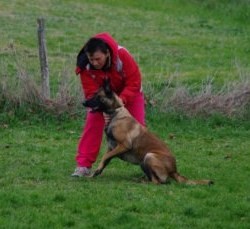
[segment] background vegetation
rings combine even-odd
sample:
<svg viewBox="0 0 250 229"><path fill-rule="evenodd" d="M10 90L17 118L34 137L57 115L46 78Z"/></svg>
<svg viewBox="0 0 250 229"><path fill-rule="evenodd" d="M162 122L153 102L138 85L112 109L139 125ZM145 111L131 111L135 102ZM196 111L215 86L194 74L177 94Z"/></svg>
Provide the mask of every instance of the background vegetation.
<svg viewBox="0 0 250 229"><path fill-rule="evenodd" d="M188 228L250 228L249 205L249 176L250 130L249 107L250 5L249 0L203 0L157 0L153 1L77 0L34 1L26 0L1 0L0 5L0 155L0 228ZM147 120L148 128L156 133L169 144L176 156L180 172L191 178L210 178L216 182L213 187L177 185L174 181L169 185L157 186L142 182L140 169L115 159L101 177L94 179L74 179L70 177L75 165L74 156L83 123L84 111L80 105L82 97L78 79L74 74L75 58L82 45L91 35L103 31L109 31L120 43L128 48L138 62L143 73L144 85L148 103L147 110ZM52 99L49 103L39 100L40 70L38 55L36 19L41 16L46 19L46 33L51 82ZM101 154L106 150L104 141Z"/></svg>
<svg viewBox="0 0 250 229"><path fill-rule="evenodd" d="M105 2L100 1L40 1L34 3L19 1L1 2L1 39L0 43L1 51L1 92L0 96L1 106L5 108L22 105L26 102L37 105L38 92L33 81L39 83L40 76L38 56L36 22L38 17L43 16L46 20L47 41L52 92L55 104L70 104L70 109L74 108L81 98L79 94L78 79L74 77L75 57L85 41L92 35L101 31L109 31L119 42L130 50L140 65L144 78L144 88L148 97L151 105L159 104L163 111L169 111L170 107L175 110L182 110L188 114L210 113L214 111L230 116L236 114L245 115L250 93L249 78L249 1L201 1L170 1L158 0L153 3L149 1L114 1L110 0ZM56 113L64 112L68 107L55 107ZM182 101L189 97L191 101L184 100L185 106ZM214 94L218 101L213 98ZM210 108L206 111L204 107Z"/></svg>

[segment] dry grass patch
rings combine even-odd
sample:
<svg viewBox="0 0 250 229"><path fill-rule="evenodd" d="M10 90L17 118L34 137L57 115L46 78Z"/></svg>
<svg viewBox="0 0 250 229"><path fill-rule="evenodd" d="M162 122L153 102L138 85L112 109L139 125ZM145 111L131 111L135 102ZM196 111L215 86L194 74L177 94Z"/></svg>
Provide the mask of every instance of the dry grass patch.
<svg viewBox="0 0 250 229"><path fill-rule="evenodd" d="M230 85L225 85L221 90L217 92L213 92L211 85L206 85L199 93L193 94L187 88L183 87L177 88L173 95L168 102L168 106L172 107L177 110L179 110L191 116L194 115L203 115L207 116L215 113L219 113L224 115L228 117L237 116L243 116L249 107L250 103L250 82L236 82Z"/></svg>

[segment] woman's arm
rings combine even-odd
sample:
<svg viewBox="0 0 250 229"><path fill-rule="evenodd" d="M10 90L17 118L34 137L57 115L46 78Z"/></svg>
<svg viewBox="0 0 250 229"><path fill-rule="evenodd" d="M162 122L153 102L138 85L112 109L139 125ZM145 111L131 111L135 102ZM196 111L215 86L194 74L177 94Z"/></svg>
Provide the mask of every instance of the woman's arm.
<svg viewBox="0 0 250 229"><path fill-rule="evenodd" d="M125 82L125 86L123 90L119 95L122 100L123 100L124 104L128 103L132 100L135 95L141 91L141 73L138 66L136 62L132 56L125 48L121 48L120 50L119 48L119 57L121 60L123 64L123 68L122 69L124 77Z"/></svg>

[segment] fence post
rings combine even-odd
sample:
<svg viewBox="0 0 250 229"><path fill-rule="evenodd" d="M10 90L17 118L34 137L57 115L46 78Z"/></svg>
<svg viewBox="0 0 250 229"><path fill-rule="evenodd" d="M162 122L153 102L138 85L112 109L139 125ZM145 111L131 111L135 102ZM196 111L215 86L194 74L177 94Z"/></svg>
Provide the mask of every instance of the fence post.
<svg viewBox="0 0 250 229"><path fill-rule="evenodd" d="M46 44L45 33L44 18L39 18L37 19L38 27L38 31L37 29L38 35L39 51L39 55L41 71L42 89L42 95L44 99L50 99L50 90L49 75L49 71L47 55L47 49Z"/></svg>

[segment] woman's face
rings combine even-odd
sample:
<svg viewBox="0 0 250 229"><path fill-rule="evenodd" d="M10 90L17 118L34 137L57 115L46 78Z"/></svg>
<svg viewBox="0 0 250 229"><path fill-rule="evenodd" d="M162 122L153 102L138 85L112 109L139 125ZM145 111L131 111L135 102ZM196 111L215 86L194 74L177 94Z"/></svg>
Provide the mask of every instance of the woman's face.
<svg viewBox="0 0 250 229"><path fill-rule="evenodd" d="M91 65L96 69L98 70L102 69L105 65L108 57L110 56L109 52L108 50L107 54L102 52L102 51L99 50L97 51L92 54L87 53L87 56Z"/></svg>

